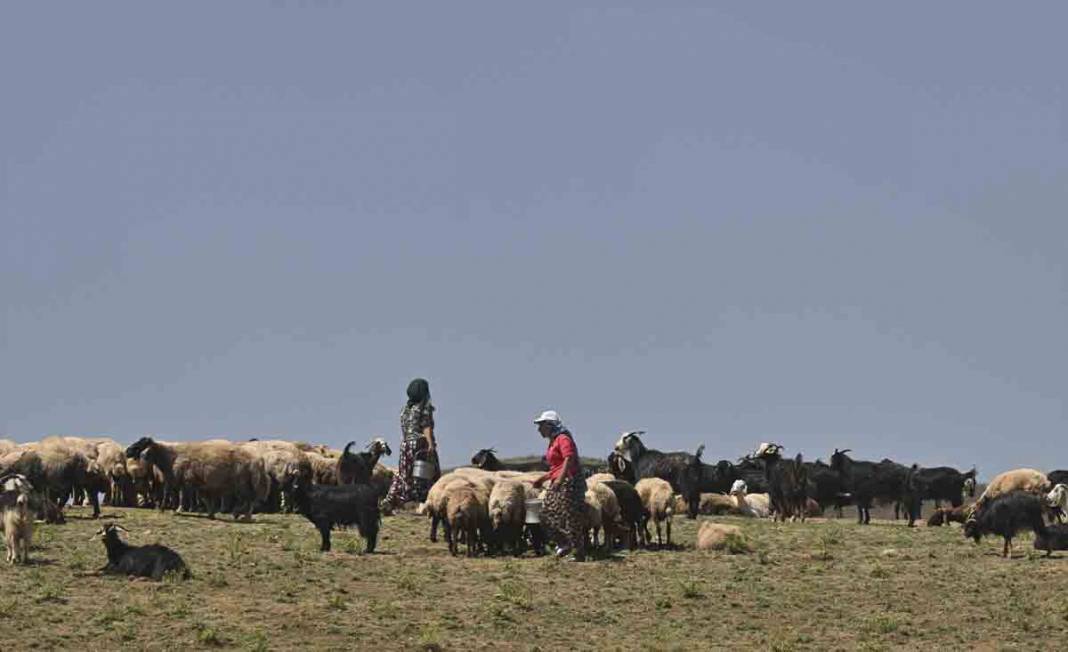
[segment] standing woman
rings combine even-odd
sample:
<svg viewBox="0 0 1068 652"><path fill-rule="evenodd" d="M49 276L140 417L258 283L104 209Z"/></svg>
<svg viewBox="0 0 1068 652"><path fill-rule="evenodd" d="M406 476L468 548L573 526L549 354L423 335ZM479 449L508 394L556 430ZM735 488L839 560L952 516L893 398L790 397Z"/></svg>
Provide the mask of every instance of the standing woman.
<svg viewBox="0 0 1068 652"><path fill-rule="evenodd" d="M436 442L434 436L434 426L433 413L435 409L431 402L428 382L421 378L416 378L409 383L407 390L408 400L400 415L402 439L399 455L398 468L390 488L383 502L383 508L391 509L407 502L425 498L426 488L426 481L413 477L413 466L417 453L425 451L427 461L437 462Z"/></svg>
<svg viewBox="0 0 1068 652"><path fill-rule="evenodd" d="M535 421L541 436L550 440L546 456L550 469L533 483L535 488L540 487L548 480L542 512L542 522L547 532L557 543L556 555L561 558L573 549L576 561L585 561L585 537L586 519L585 502L586 482L582 475L578 451L572 435L563 424L555 411L550 410L542 413Z"/></svg>

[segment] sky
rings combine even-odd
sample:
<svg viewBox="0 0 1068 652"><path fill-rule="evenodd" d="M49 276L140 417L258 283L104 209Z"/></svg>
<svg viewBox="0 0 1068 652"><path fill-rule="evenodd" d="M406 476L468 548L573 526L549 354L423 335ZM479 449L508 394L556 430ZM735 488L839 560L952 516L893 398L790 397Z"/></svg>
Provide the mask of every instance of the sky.
<svg viewBox="0 0 1068 652"><path fill-rule="evenodd" d="M623 430L645 429L647 446L664 450L706 448L706 459L736 458L768 440L813 459L848 446L860 458L979 468L981 478L1018 466L1068 468L1068 268L1068 110L1064 3L754 3L690 4L346 3L329 0L279 0L259 3L6 3L0 11L0 431L21 442L56 433L173 439L279 437L340 445L381 435L397 442L406 384L416 375L430 379L443 462L461 464L480 447L521 455L544 450L531 419L543 409L558 409L585 455L604 456Z"/></svg>

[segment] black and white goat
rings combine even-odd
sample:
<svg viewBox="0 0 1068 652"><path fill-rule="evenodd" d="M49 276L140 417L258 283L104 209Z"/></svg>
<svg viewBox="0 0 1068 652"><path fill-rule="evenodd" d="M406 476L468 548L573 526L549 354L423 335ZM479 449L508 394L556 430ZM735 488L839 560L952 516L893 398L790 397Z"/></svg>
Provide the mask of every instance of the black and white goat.
<svg viewBox="0 0 1068 652"><path fill-rule="evenodd" d="M688 506L688 517L696 518L700 497L700 467L694 465L694 461L700 462L699 456L683 452L664 452L646 448L640 438L644 431L631 431L623 434L614 447L615 456L610 456L610 464L612 471L616 476L635 484L643 478L660 478L670 483L674 491L682 496Z"/></svg>
<svg viewBox="0 0 1068 652"><path fill-rule="evenodd" d="M807 472L803 463L802 456L799 452L795 459L783 458L780 453L784 448L781 444L761 443L754 456L764 461L770 502L776 520L784 521L788 518L793 521L799 519L803 522L806 518L807 498Z"/></svg>
<svg viewBox="0 0 1068 652"><path fill-rule="evenodd" d="M185 562L177 552L165 546L158 544L139 546L130 546L120 538L119 531L128 532L125 528L114 524L105 524L90 540L103 540L108 558L108 563L100 570L105 573L122 574L129 576L146 577L158 581L170 572L183 579L189 578L191 574Z"/></svg>
<svg viewBox="0 0 1068 652"><path fill-rule="evenodd" d="M338 484L342 485L357 484L370 484L376 464L382 455L390 456L392 452L387 442L382 437L376 437L367 445L366 450L355 454L350 452L350 448L355 445L354 441L349 442L338 459L336 468Z"/></svg>

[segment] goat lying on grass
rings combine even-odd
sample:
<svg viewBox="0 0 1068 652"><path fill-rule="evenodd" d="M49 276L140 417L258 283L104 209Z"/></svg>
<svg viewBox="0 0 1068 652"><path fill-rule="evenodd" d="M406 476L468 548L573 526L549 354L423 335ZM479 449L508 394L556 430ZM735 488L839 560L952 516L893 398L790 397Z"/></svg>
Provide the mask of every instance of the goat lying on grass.
<svg viewBox="0 0 1068 652"><path fill-rule="evenodd" d="M321 551L325 552L331 550L330 531L336 525L356 525L359 533L365 540L367 553L373 552L376 546L380 523L380 512L377 493L371 485L361 484L335 486L323 485L307 485L299 482L293 489L293 497L296 509L317 527L321 536Z"/></svg>
<svg viewBox="0 0 1068 652"><path fill-rule="evenodd" d="M125 528L112 524L105 524L90 540L102 540L107 551L108 563L100 570L105 573L124 574L130 576L148 577L159 582L167 573L173 573L185 580L191 576L189 569L178 553L160 544L154 544L142 546L131 546L121 540L119 531L128 532Z"/></svg>

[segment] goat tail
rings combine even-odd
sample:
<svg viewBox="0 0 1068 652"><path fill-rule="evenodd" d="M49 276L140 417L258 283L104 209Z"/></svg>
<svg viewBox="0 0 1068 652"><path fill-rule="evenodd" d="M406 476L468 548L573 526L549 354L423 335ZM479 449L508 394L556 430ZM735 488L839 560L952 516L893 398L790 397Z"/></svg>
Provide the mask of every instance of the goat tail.
<svg viewBox="0 0 1068 652"><path fill-rule="evenodd" d="M695 459L699 461L703 454L705 448L705 444L700 444L695 453Z"/></svg>
<svg viewBox="0 0 1068 652"><path fill-rule="evenodd" d="M342 456L346 456L351 455L350 451L351 447L355 445L356 441L349 441L345 446L343 450Z"/></svg>

